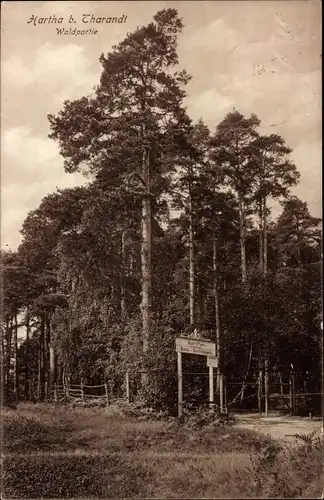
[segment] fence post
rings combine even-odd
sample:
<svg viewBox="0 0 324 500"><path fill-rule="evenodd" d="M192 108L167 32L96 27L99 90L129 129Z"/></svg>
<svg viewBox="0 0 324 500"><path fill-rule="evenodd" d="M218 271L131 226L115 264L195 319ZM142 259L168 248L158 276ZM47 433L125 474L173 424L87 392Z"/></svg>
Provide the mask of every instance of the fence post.
<svg viewBox="0 0 324 500"><path fill-rule="evenodd" d="M307 383L306 379L304 379L303 384L303 389L306 394L307 392Z"/></svg>
<svg viewBox="0 0 324 500"><path fill-rule="evenodd" d="M281 373L279 371L280 390L281 397L282 396L284 395L283 385Z"/></svg>
<svg viewBox="0 0 324 500"><path fill-rule="evenodd" d="M220 376L220 412L223 413L224 409L224 377L222 373Z"/></svg>
<svg viewBox="0 0 324 500"><path fill-rule="evenodd" d="M285 401L284 394L283 383L281 373L280 371L278 375L279 376L280 388L281 402L283 409L285 406Z"/></svg>
<svg viewBox="0 0 324 500"><path fill-rule="evenodd" d="M291 417L293 414L293 404L292 387L292 377L290 373L289 378L289 397L290 413Z"/></svg>
<svg viewBox="0 0 324 500"><path fill-rule="evenodd" d="M32 384L32 380L30 378L28 381L28 386L29 400L34 401L35 397L34 396L34 389Z"/></svg>
<svg viewBox="0 0 324 500"><path fill-rule="evenodd" d="M296 411L296 407L295 392L295 377L293 372L291 376L292 380L292 415L294 415Z"/></svg>
<svg viewBox="0 0 324 500"><path fill-rule="evenodd" d="M265 363L265 376L264 380L265 392L265 416L267 419L268 415L268 388L269 390L268 383L269 379L268 368L268 361L266 358Z"/></svg>
<svg viewBox="0 0 324 500"><path fill-rule="evenodd" d="M69 387L68 382L65 386L65 390L67 399L69 400L70 398Z"/></svg>
<svg viewBox="0 0 324 500"><path fill-rule="evenodd" d="M181 352L177 352L177 361L178 381L178 418L181 418L183 410L183 388L182 367L182 354Z"/></svg>
<svg viewBox="0 0 324 500"><path fill-rule="evenodd" d="M128 369L126 370L125 381L126 397L127 403L130 403L130 390L129 377L129 373Z"/></svg>
<svg viewBox="0 0 324 500"><path fill-rule="evenodd" d="M225 411L227 414L227 383L226 376L224 376L224 401Z"/></svg>
<svg viewBox="0 0 324 500"><path fill-rule="evenodd" d="M209 366L209 406L210 408L214 408L214 370L212 366Z"/></svg>
<svg viewBox="0 0 324 500"><path fill-rule="evenodd" d="M109 405L109 396L107 383L105 381L104 387L105 385L106 404L108 408Z"/></svg>
<svg viewBox="0 0 324 500"><path fill-rule="evenodd" d="M81 398L83 402L84 400L84 392L83 385L83 381L82 378L80 382L81 390Z"/></svg>
<svg viewBox="0 0 324 500"><path fill-rule="evenodd" d="M262 369L259 370L258 383L258 404L259 416L262 417Z"/></svg>
<svg viewBox="0 0 324 500"><path fill-rule="evenodd" d="M56 405L58 402L57 386L56 382L55 384L54 382L54 400Z"/></svg>
<svg viewBox="0 0 324 500"><path fill-rule="evenodd" d="M37 402L39 403L41 399L41 364L40 355L38 361L38 366L37 383Z"/></svg>

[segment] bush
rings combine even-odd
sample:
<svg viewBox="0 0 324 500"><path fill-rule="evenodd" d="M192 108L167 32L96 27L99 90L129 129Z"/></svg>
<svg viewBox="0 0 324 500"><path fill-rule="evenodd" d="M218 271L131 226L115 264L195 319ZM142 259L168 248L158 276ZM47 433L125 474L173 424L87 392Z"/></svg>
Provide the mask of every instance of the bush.
<svg viewBox="0 0 324 500"><path fill-rule="evenodd" d="M149 473L140 464L132 465L131 460L120 455L106 456L56 456L52 458L39 456L23 457L8 457L4 459L3 476L3 490L5 498L64 498L79 497L87 498L91 497L120 498L128 497L133 498L145 494Z"/></svg>
<svg viewBox="0 0 324 500"><path fill-rule="evenodd" d="M30 451L34 451L46 449L47 445L55 439L53 429L49 427L45 424L39 421L34 417L27 417L18 413L13 416L3 418L3 432L4 438L3 443L5 451L13 452L29 450Z"/></svg>
<svg viewBox="0 0 324 500"><path fill-rule="evenodd" d="M7 452L13 452L20 453L38 451L52 449L60 449L65 444L67 434L69 434L73 428L69 422L65 420L62 426L55 417L48 412L46 416L48 421L44 420L42 413L38 415L30 412L21 412L19 410L14 412L5 412L2 419L3 429L3 450ZM37 407L35 407L35 412L37 411Z"/></svg>
<svg viewBox="0 0 324 500"><path fill-rule="evenodd" d="M194 429L198 429L207 426L216 426L232 425L235 420L233 416L228 414L221 414L219 409L215 404L215 408L201 408L194 410L188 406L184 409L182 418L182 422L189 428Z"/></svg>
<svg viewBox="0 0 324 500"><path fill-rule="evenodd" d="M107 406L107 402L105 397L101 397L103 398L96 398L83 400L81 399L77 399L70 401L66 403L67 406L73 408L103 408Z"/></svg>
<svg viewBox="0 0 324 500"><path fill-rule="evenodd" d="M146 410L140 405L128 405L124 402L118 407L113 405L103 410L99 409L42 406L22 407L17 411L4 412L5 448L13 454L4 458L3 479L4 498L68 498L72 496L82 498L102 497L109 498L141 497L164 498L319 498L322 491L322 443L317 434L298 435L300 446L292 449L280 445L270 437L230 425L232 420L208 409L193 412L185 411L182 424L176 419L154 421L155 412ZM143 411L145 421L136 422ZM132 418L124 416L128 411L132 414Z"/></svg>
<svg viewBox="0 0 324 500"><path fill-rule="evenodd" d="M263 443L259 444L251 457L251 466L248 473L252 471L254 478L254 486L256 490L256 495L263 498L319 498L323 489L322 474L322 448L318 441L306 440L306 444L297 448L290 449L286 447L281 446L270 438Z"/></svg>
<svg viewBox="0 0 324 500"><path fill-rule="evenodd" d="M117 401L116 405L122 412L125 417L133 418L139 421L161 421L170 422L174 420L172 417L170 417L168 412L160 410L160 411L150 407L148 407L146 401L140 400L132 403L128 403L124 401Z"/></svg>

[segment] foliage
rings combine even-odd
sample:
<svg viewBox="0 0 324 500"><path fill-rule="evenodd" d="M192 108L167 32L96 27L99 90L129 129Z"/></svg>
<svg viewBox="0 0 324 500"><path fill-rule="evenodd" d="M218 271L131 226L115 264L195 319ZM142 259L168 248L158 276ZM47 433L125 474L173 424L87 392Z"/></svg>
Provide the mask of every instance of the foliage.
<svg viewBox="0 0 324 500"><path fill-rule="evenodd" d="M108 456L66 456L56 457L54 461L42 456L34 456L32 460L28 457L7 457L4 462L3 488L6 493L10 498L66 498L75 497L76 491L78 496L83 497L110 498L141 497L145 491L149 475L142 466L138 464L134 465L122 456Z"/></svg>
<svg viewBox="0 0 324 500"><path fill-rule="evenodd" d="M228 379L256 378L260 367L267 358L270 370L283 365L287 373L291 366L303 377L310 373L315 388L321 369L321 248L320 219L311 215L305 202L292 195L291 190L299 181L299 174L291 159L291 149L279 135L260 135L260 121L255 114L247 117L237 110L228 113L212 133L201 119L193 124L184 107L185 88L190 78L186 72L178 69L177 40L185 26L174 8L157 12L151 23L137 29L100 59L102 74L98 85L91 95L71 102L67 100L57 115L49 115L50 135L57 143L67 172L80 171L88 175L86 186L56 191L44 197L38 208L28 214L22 226L22 241L17 252L2 252L3 310L1 321L1 356L6 399L40 400L52 391L54 383L100 384L106 381L111 391L120 397L125 396L125 372L129 370L131 397L156 411L177 413L175 336L195 330L215 340L218 320L221 340L221 369ZM207 372L203 359L188 358L183 360L186 373L185 397L200 406L207 398ZM269 199L280 199L282 211L277 220L272 220ZM20 341L17 335L25 328L25 339ZM195 374L204 371L203 378Z"/></svg>
<svg viewBox="0 0 324 500"><path fill-rule="evenodd" d="M147 406L147 401L144 400L140 401L128 403L124 401L120 401L116 404L126 418L136 419L138 421L159 421L172 422L173 420L170 416L168 412L162 411L157 411L153 408Z"/></svg>
<svg viewBox="0 0 324 500"><path fill-rule="evenodd" d="M317 498L321 495L322 451L319 447L287 448L260 434L227 425L205 426L194 430L172 422L142 421L121 414L117 408L102 410L60 408L43 405L22 405L18 410L21 414L17 417L17 412L6 411L4 416L8 426L16 418L15 430L26 437L37 421L41 421L49 433L51 428L61 442L45 440L45 445L38 453L32 443L17 442L14 451L15 435L10 430L5 444L14 453L3 460L3 496L11 498L66 498L70 496L84 498L100 497L111 498L148 498ZM36 444L38 440L37 433L32 432Z"/></svg>
<svg viewBox="0 0 324 500"><path fill-rule="evenodd" d="M317 497L321 492L321 482L319 478L321 475L321 447L311 448L308 446L289 449L283 447L270 439L266 442L259 446L256 454L251 456L251 463L250 468L253 472L255 492L258 497L269 498L310 498L312 492Z"/></svg>
<svg viewBox="0 0 324 500"><path fill-rule="evenodd" d="M219 409L215 404L215 408L200 408L193 411L188 404L187 407L184 409L182 421L184 425L190 429L195 430L207 426L211 428L224 425L232 425L234 422L234 417L231 415L221 414Z"/></svg>

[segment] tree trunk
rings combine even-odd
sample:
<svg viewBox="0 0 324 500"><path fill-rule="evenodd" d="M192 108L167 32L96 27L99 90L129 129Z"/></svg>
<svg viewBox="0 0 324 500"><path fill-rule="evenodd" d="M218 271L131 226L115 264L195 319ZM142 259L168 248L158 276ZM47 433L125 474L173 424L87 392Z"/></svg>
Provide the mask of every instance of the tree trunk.
<svg viewBox="0 0 324 500"><path fill-rule="evenodd" d="M143 353L147 352L149 345L149 340L151 324L152 279L151 258L151 211L150 188L150 160L148 150L143 156L143 176L146 186L146 192L143 196L142 203L142 230L141 253L142 286L142 300L141 304L142 324L142 331Z"/></svg>
<svg viewBox="0 0 324 500"><path fill-rule="evenodd" d="M218 280L217 257L217 244L215 236L213 242L213 263L214 285L214 290L215 312L215 318L216 340L216 346L217 368L217 393L220 389L220 381L221 365L220 367L221 359L221 333L220 312L219 297Z"/></svg>
<svg viewBox="0 0 324 500"><path fill-rule="evenodd" d="M19 376L18 355L18 326L17 313L15 313L14 318L14 390L15 396L17 403L19 400Z"/></svg>
<svg viewBox="0 0 324 500"><path fill-rule="evenodd" d="M13 323L13 319L12 317L6 321L6 346L5 357L6 361L5 366L5 396L6 401L8 401L10 396L10 365L11 357L12 341Z"/></svg>
<svg viewBox="0 0 324 500"><path fill-rule="evenodd" d="M50 316L49 312L46 311L45 316L45 324L44 347L44 365L45 387L45 398L48 398L48 394L50 383L50 344L51 340L50 321Z"/></svg>
<svg viewBox="0 0 324 500"><path fill-rule="evenodd" d="M5 366L6 366L5 353L5 332L4 328L1 327L1 360L0 358L1 366L1 375L0 382L1 386L3 389L1 392L1 396L0 405L6 404L5 403L5 389L6 385L5 376L6 371Z"/></svg>
<svg viewBox="0 0 324 500"><path fill-rule="evenodd" d="M57 367L56 369L57 362L55 350L54 346L50 343L49 348L49 380L48 389L49 395L51 395L54 385L56 382L56 375Z"/></svg>
<svg viewBox="0 0 324 500"><path fill-rule="evenodd" d="M125 231L122 231L121 236L121 263L120 284L120 299L121 315L122 321L124 321L126 317L126 300L125 279L126 262L125 245Z"/></svg>
<svg viewBox="0 0 324 500"><path fill-rule="evenodd" d="M260 274L263 275L264 273L264 241L263 220L263 210L262 201L260 201L259 210L259 262Z"/></svg>
<svg viewBox="0 0 324 500"><path fill-rule="evenodd" d="M240 240L241 262L241 277L243 285L246 281L247 274L246 263L246 258L245 237L245 224L244 215L243 202L243 198L241 193L239 193L239 218L240 236Z"/></svg>
<svg viewBox="0 0 324 500"><path fill-rule="evenodd" d="M199 279L199 284L197 284L197 279L196 282L196 289L195 314L195 323L199 329L203 330L206 319L206 299L207 301L205 290L202 282Z"/></svg>
<svg viewBox="0 0 324 500"><path fill-rule="evenodd" d="M188 202L189 220L189 312L190 326L194 325L195 319L195 262L194 247L193 224L193 209L192 205L191 184L191 177L192 173L190 170L189 175L189 198Z"/></svg>
<svg viewBox="0 0 324 500"><path fill-rule="evenodd" d="M143 352L145 353L148 348L150 329L151 303L151 210L150 201L146 196L142 203L142 237L141 254L142 276L142 302L141 306L142 314L143 340Z"/></svg>
<svg viewBox="0 0 324 500"><path fill-rule="evenodd" d="M268 261L267 236L267 214L266 197L264 197L263 202L263 275L266 276L267 274Z"/></svg>
<svg viewBox="0 0 324 500"><path fill-rule="evenodd" d="M39 347L39 351L38 374L38 393L37 395L38 401L42 401L44 396L45 386L45 319L44 314L41 314L40 330Z"/></svg>
<svg viewBox="0 0 324 500"><path fill-rule="evenodd" d="M241 402L245 401L244 400L245 388L246 390L247 385L247 381L251 365L252 355L253 351L253 347L251 343L249 352L248 359L247 369L245 374L243 380L241 391Z"/></svg>
<svg viewBox="0 0 324 500"><path fill-rule="evenodd" d="M26 400L30 399L31 396L30 391L30 382L29 378L30 378L29 372L30 354L30 344L29 346L30 338L30 318L29 309L27 308L25 320L26 322L26 347L25 368L25 384L24 388L25 398Z"/></svg>
<svg viewBox="0 0 324 500"><path fill-rule="evenodd" d="M56 372L57 370L56 377L56 383L59 385L63 385L62 374L62 363L59 359L56 365Z"/></svg>

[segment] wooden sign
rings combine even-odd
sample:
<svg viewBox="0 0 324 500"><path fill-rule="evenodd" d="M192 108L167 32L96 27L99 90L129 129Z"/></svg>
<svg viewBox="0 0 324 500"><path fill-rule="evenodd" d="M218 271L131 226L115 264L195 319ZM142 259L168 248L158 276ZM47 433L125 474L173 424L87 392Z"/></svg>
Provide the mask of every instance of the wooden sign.
<svg viewBox="0 0 324 500"><path fill-rule="evenodd" d="M210 341L206 340L196 339L184 337L176 338L176 352L185 354L191 354L207 356L215 357L216 351L216 344Z"/></svg>
<svg viewBox="0 0 324 500"><path fill-rule="evenodd" d="M218 366L218 358L214 356L208 356L207 359L207 365L208 367L217 368Z"/></svg>
<svg viewBox="0 0 324 500"><path fill-rule="evenodd" d="M177 364L178 374L178 416L181 417L183 412L183 385L182 362L182 354L187 354L202 355L207 357L207 365L210 361L209 368L209 393L210 403L213 404L214 400L214 382L213 371L214 367L216 350L216 344L208 340L188 337L178 337L176 340Z"/></svg>

